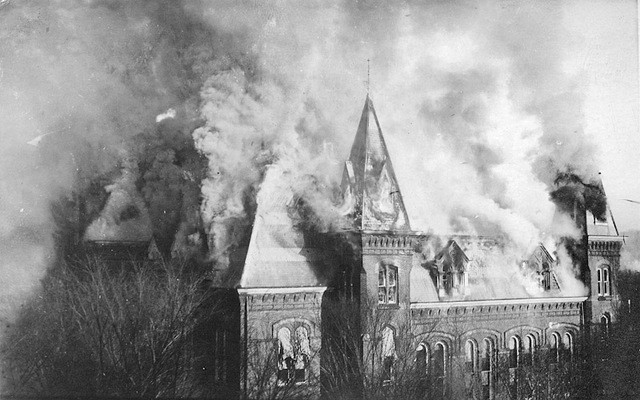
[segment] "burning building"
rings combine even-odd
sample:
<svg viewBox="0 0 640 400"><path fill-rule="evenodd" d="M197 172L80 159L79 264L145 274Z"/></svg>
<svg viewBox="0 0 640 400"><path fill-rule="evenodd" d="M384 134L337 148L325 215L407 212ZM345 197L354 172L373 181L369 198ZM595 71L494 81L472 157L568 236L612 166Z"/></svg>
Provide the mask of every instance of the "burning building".
<svg viewBox="0 0 640 400"><path fill-rule="evenodd" d="M417 372L420 390L438 398L461 397L489 399L507 395L517 399L537 391L525 377L532 370L535 356L544 353L551 368L558 368L586 350L581 343L610 329L617 295L615 279L622 241L608 206L596 212L588 203L590 190L603 193L602 187L589 186L576 179L557 182L558 212L571 216L579 232L569 238L559 238L557 247L551 250L541 244L519 258L509 251L505 238L470 235L442 236L412 230L399 186L372 101L367 97L349 158L345 163L341 187L344 200L337 228L326 234L300 224L300 205L283 171L276 166L269 168L264 180L276 183L258 192L257 211L245 260L235 281L240 302L241 369L239 387L247 396L257 395L265 383L312 397L335 390L362 394L365 381L384 391L400 383L401 365ZM370 377L365 380L353 378L360 373Z"/></svg>

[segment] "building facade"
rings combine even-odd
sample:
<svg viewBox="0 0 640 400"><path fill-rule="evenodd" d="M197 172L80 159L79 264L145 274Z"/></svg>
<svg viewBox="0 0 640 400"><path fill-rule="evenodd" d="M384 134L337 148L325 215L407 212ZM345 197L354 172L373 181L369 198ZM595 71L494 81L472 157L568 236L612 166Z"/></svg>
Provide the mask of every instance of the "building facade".
<svg viewBox="0 0 640 400"><path fill-rule="evenodd" d="M580 208L572 215L583 236L575 241L577 279L561 274L557 259L541 244L526 259L515 262L508 257L509 248L502 238L463 236L440 236L413 231L373 105L367 97L350 156L343 169L342 190L346 204L343 227L329 234L300 229L293 192L286 184L286 173L274 167L267 172L267 178L282 185L260 193L255 222L237 290L240 322L239 374L239 397L257 398L294 397L308 398L373 397L501 399L562 397L572 394L573 374L584 366L592 342L606 334L614 321L617 304L616 274L619 268L622 241L609 209L604 218L597 219Z"/></svg>

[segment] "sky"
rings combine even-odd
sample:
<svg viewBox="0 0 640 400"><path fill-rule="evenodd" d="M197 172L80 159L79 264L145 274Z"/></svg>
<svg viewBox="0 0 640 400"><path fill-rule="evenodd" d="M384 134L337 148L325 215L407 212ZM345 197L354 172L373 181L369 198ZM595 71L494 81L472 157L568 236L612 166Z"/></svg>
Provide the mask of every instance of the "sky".
<svg viewBox="0 0 640 400"><path fill-rule="evenodd" d="M640 228L640 204L627 203L623 199L639 201L640 191L640 133L638 129L638 42L637 3L632 1L586 1L566 4L567 22L569 30L583 37L572 58L569 68L585 74L586 95L585 102L586 132L597 143L603 180L613 214L618 226L622 231Z"/></svg>

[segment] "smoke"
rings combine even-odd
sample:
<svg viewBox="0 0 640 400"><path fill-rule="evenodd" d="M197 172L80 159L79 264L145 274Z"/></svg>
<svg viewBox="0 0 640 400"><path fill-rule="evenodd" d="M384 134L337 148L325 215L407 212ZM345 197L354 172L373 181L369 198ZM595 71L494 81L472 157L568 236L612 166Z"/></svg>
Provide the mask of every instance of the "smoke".
<svg viewBox="0 0 640 400"><path fill-rule="evenodd" d="M517 259L548 237L555 207L547 197L558 174L571 173L590 183L595 171L592 145L586 140L582 126L580 79L563 70L563 59L571 39L564 30L561 5L550 2L510 6L498 2L446 3L327 2L260 4L217 2L62 0L48 3L15 0L0 7L0 122L4 141L1 160L0 246L8 249L0 267L17 294L29 293L53 258L51 203L73 192L86 195L88 215L96 220L87 233L112 231L122 219L122 203L135 203L145 239L150 231L166 250L202 242L206 230L214 261L224 268L229 252L246 240L256 206L256 192L269 182L263 182L266 166L276 163L284 170L297 196L313 209L320 230L333 229L340 221L332 206L342 165L354 136L364 96L367 58L371 60L371 91L413 227L442 234L462 232L505 236L516 244ZM131 173L123 173L123 155L130 159ZM36 148L25 144L41 136Z"/></svg>

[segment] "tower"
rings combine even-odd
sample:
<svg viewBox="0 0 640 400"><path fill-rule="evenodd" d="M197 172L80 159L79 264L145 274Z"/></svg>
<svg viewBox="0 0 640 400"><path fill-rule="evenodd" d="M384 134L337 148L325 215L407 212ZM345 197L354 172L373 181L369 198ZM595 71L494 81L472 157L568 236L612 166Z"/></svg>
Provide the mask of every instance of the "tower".
<svg viewBox="0 0 640 400"><path fill-rule="evenodd" d="M415 235L411 230L408 216L378 119L371 99L367 96L349 158L345 163L342 182L342 189L346 200L352 204L352 224L346 233L349 245L350 260L345 267L348 280L356 283L360 312L362 347L362 361L369 371L383 380L391 379L394 360L396 359L396 344L408 339L410 312L410 274L413 262Z"/></svg>

